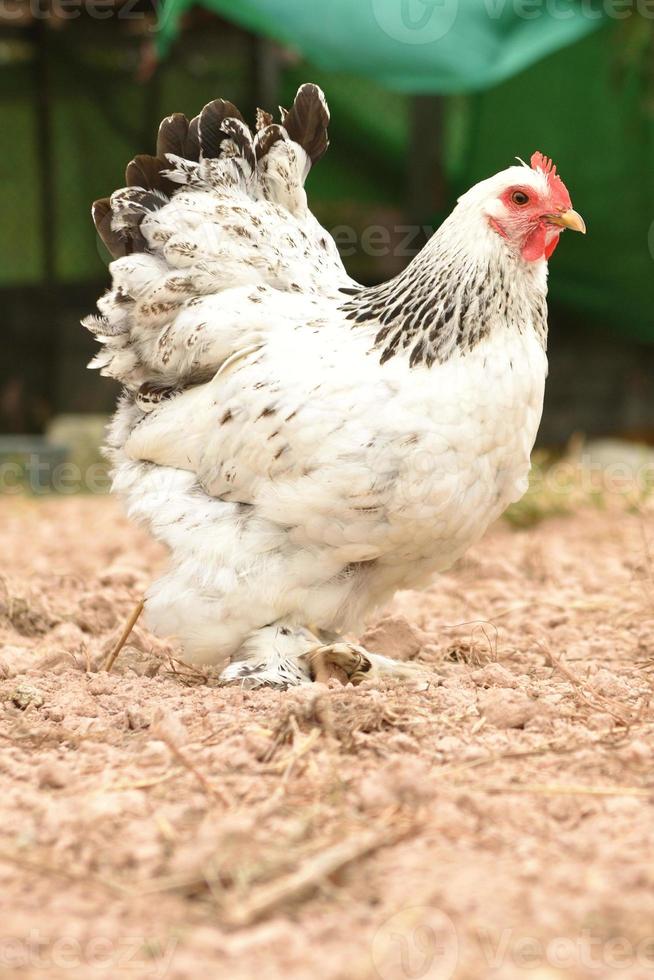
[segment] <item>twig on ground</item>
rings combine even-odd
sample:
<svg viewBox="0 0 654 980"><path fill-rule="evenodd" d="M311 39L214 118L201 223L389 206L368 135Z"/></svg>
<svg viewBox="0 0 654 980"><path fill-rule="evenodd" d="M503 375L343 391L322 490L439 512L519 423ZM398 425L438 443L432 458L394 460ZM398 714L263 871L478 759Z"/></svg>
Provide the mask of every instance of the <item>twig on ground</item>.
<svg viewBox="0 0 654 980"><path fill-rule="evenodd" d="M261 885L253 890L250 896L240 903L231 902L225 917L225 925L234 928L241 928L251 925L274 912L286 904L303 899L319 888L325 880L348 865L368 855L405 837L410 831L405 828L401 831L373 833L347 840L327 848L304 862L300 868L276 880Z"/></svg>
<svg viewBox="0 0 654 980"><path fill-rule="evenodd" d="M144 608L144 600L141 600L133 610L128 620L117 644L109 655L105 664L105 670L109 673L126 643Z"/></svg>
<svg viewBox="0 0 654 980"><path fill-rule="evenodd" d="M187 685L194 683L199 685L203 684L207 684L209 675L194 665L186 662L178 657L174 657L168 654L168 661L170 668L170 672L174 675L183 683ZM184 669L180 671L176 665L178 665Z"/></svg>
<svg viewBox="0 0 654 980"><path fill-rule="evenodd" d="M627 786L588 786L577 784L540 784L526 783L511 785L513 784L501 785L497 784L481 785L477 788L494 793L531 793L543 795L584 795L608 797L613 796L625 796L649 799L654 798L654 787L650 788Z"/></svg>
<svg viewBox="0 0 654 980"><path fill-rule="evenodd" d="M602 695L589 692L581 680L558 658L552 652L543 642L537 641L538 645L553 668L558 670L576 689L581 699L590 707L595 710L601 709L609 714L625 728L629 729L635 720L627 718L615 710L615 703Z"/></svg>

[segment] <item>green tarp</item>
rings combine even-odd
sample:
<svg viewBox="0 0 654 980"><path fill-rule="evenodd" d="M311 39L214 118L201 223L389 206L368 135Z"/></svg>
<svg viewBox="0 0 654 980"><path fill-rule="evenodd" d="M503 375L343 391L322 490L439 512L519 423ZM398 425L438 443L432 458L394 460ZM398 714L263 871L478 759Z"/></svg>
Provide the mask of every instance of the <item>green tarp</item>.
<svg viewBox="0 0 654 980"><path fill-rule="evenodd" d="M448 188L447 211L458 196L478 181L510 165L517 154L526 160L536 148L552 156L589 228L586 236L566 234L551 262L550 299L587 323L607 326L627 336L654 341L654 122L646 107L646 96L636 72L620 81L616 77L616 31L603 30L534 64L531 68L489 90L446 99L443 154ZM287 80L286 102L298 82L312 77L327 90L332 111L331 147L310 178L310 200L328 227L338 224L347 206L352 214L365 194L364 175L368 176L368 196L389 205L404 195L404 170L410 150L406 126L406 99L385 96L372 85L347 76L312 71L312 66L300 65ZM425 214L423 219L437 226L445 214ZM383 262L377 258L378 273L383 276ZM345 259L352 269L357 257Z"/></svg>
<svg viewBox="0 0 654 980"><path fill-rule="evenodd" d="M552 262L551 297L587 322L605 324L626 335L654 339L654 125L638 63L620 73L615 69L626 52L621 24L609 24L602 30L565 18L552 29L589 27L586 37L536 60L524 70L485 90L446 98L443 149L448 210L458 194L480 179L539 149L553 157L589 227L587 237L566 235ZM105 255L98 246L89 214L90 202L119 186L126 161L137 151L153 150L157 120L174 110L195 114L207 100L222 95L244 106L249 96L250 50L246 39L207 32L191 33L160 66L154 91L134 82L139 40L126 43L123 32L98 29L47 32L50 93L53 106L51 216L55 282L71 284L106 278ZM299 5L298 0L268 0L255 9L297 11L277 20L313 36L312 60L284 61L279 101L288 105L300 81L313 80L324 86L332 111L330 151L310 175L308 189L312 208L329 230L345 223L360 231L372 225L405 221L410 96L382 85L358 71L372 62L359 40L359 58L349 72L330 70L328 58L356 58L355 25L373 9L371 0L352 0L349 19L329 12L346 9L343 0ZM0 110L5 131L13 135L5 149L4 181L0 182L0 207L7 232L0 243L0 286L32 285L44 280L42 221L43 209L31 50L25 45L24 58L0 61ZM532 30L531 61L538 36L547 41L544 20L516 23L504 35L508 53L517 51ZM385 257L371 258L359 252L345 256L349 270L367 281L390 274ZM500 27L509 25L506 19L487 24L495 40L483 48L486 71L506 71L510 54L499 54ZM401 63L425 71L428 46L396 43ZM239 6L220 2L238 20L254 15L254 0L241 0ZM445 215L426 212L418 220L436 226ZM451 33L438 44L445 50L456 35ZM395 72L390 60L379 71Z"/></svg>
<svg viewBox="0 0 654 980"><path fill-rule="evenodd" d="M314 78L325 86L333 109L331 160L323 162L312 183L313 202L330 195L330 181L337 189L334 196L349 195L354 210L366 190L360 186L365 173L370 184L379 183L378 167L358 164L357 144L388 173L389 156L400 162L409 152L404 109L390 98L388 103L371 89L361 91L361 79L392 91L408 93L477 93L447 100L444 155L451 199L478 180L510 164L514 154L526 157L539 148L554 158L589 226L586 240L566 240L555 256L552 297L593 319L637 337L654 339L654 128L637 63L619 77L615 67L625 59L627 40L652 29L632 11L627 26L620 5L580 0L320 0L200 0L208 8L257 33L285 42L307 59L296 80ZM171 44L183 11L195 0L163 0L159 41L163 52ZM438 222L444 215L424 216Z"/></svg>
<svg viewBox="0 0 654 980"><path fill-rule="evenodd" d="M254 32L286 43L323 70L359 74L397 91L451 93L487 87L512 76L547 55L595 31L607 18L605 5L567 0L403 0L218 0L202 0L199 4ZM163 0L159 23L158 42L160 53L165 54L179 31L182 15L198 0Z"/></svg>

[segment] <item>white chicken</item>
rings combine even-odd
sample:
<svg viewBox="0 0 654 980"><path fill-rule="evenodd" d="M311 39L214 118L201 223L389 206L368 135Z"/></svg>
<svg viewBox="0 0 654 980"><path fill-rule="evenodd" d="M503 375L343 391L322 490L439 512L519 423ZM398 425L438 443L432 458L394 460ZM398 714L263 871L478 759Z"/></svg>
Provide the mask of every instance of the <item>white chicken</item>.
<svg viewBox="0 0 654 980"><path fill-rule="evenodd" d="M406 271L382 286L363 288L348 277L333 240L307 209L304 179L327 147L328 109L316 85L303 85L280 126L259 110L255 138L232 103L216 99L191 122L179 113L162 121L156 157L137 157L127 168L127 187L94 205L95 224L112 254L112 288L98 303L100 315L84 321L104 346L92 364L125 386L109 439L115 489L127 498L130 516L145 523L170 552L170 571L150 588L145 604L149 624L158 634L178 637L189 660L221 665L223 681L282 687L311 681L319 666L335 665L355 682L376 673L405 677L411 668L342 640L399 589L415 588L457 560L526 488L531 452L540 420L546 372L546 265L563 229L586 230L554 166L540 153L472 187Z"/></svg>

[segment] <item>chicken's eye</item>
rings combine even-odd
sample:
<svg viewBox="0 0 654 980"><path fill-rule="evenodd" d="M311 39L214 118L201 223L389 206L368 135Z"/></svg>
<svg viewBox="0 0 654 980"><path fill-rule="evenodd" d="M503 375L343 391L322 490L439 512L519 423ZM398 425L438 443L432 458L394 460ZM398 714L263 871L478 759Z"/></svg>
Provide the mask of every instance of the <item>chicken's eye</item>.
<svg viewBox="0 0 654 980"><path fill-rule="evenodd" d="M529 195L522 191L514 191L511 197L512 201L517 205L522 206L526 205L529 201Z"/></svg>

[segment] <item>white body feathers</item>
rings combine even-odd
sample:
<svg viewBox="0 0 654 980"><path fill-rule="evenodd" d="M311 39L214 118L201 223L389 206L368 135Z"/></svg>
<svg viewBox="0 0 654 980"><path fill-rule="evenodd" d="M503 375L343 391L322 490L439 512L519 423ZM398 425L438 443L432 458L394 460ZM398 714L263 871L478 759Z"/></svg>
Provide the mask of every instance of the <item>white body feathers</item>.
<svg viewBox="0 0 654 980"><path fill-rule="evenodd" d="M106 344L98 363L128 388L111 434L116 490L126 496L130 513L171 549L171 571L151 588L146 606L150 625L161 634L180 637L188 658L221 664L247 650L258 630L280 622L334 634L354 630L398 588L415 587L454 562L524 490L542 407L546 367L542 319L546 263L525 265L509 254L472 205L477 187L465 197L422 254L419 271L433 266L437 280L441 255L451 256L447 274L454 285L442 302L454 304L459 331L447 351L433 330L434 363L413 363L400 341L381 364L379 338L384 314L348 315L347 296L358 290L344 271L333 241L308 211L302 186L309 160L299 145L282 139L254 169L234 154L193 164L172 158L173 179L188 184L139 223L148 251L122 257L112 264L113 290L99 303L107 328L94 327ZM490 270L501 271L508 297L498 302L494 289L485 308L463 306L457 282L472 294L476 271L487 284ZM145 381L173 389L151 407L138 391Z"/></svg>

